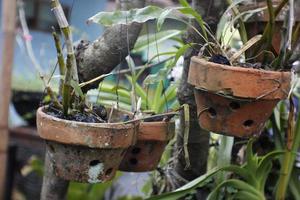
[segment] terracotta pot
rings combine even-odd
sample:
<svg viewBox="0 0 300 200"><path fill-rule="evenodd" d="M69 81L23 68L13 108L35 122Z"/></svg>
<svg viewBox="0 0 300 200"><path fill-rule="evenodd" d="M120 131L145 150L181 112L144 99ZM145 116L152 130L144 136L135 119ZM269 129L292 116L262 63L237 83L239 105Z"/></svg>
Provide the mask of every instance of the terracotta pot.
<svg viewBox="0 0 300 200"><path fill-rule="evenodd" d="M94 183L107 181L113 178L128 147L136 143L136 126L131 124L113 123L88 123L65 120L57 118L47 114L43 111L44 107L40 107L37 112L37 129L40 137L47 141L47 153L50 154L51 162L54 167L56 174L63 179L73 181Z"/></svg>
<svg viewBox="0 0 300 200"><path fill-rule="evenodd" d="M195 97L197 105L197 110L200 126L205 129L218 133L228 135L240 137L247 137L260 134L265 122L271 114L278 101L287 97L290 87L290 82L291 76L289 72L277 72L232 66L223 65L210 62L196 57L192 57L189 72L188 82L195 86Z"/></svg>
<svg viewBox="0 0 300 200"><path fill-rule="evenodd" d="M128 149L123 160L122 161L119 170L123 171L138 172L150 171L155 169L159 163L162 155L169 140L174 136L175 128L175 121L167 122L160 122L144 122L140 123L138 131L138 140L136 144Z"/></svg>

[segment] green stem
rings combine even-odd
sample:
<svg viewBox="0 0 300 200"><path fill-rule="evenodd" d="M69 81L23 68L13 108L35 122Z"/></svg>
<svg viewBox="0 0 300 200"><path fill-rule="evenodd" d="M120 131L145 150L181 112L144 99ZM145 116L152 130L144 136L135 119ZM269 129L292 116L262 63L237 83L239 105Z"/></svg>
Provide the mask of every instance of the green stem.
<svg viewBox="0 0 300 200"><path fill-rule="evenodd" d="M274 31L275 20L275 16L274 9L272 4L272 0L267 0L267 4L269 15L269 19L267 28L266 33L266 50L272 50L272 43ZM268 58L268 54L264 52L263 63L266 63Z"/></svg>
<svg viewBox="0 0 300 200"><path fill-rule="evenodd" d="M264 30L263 35L260 41L257 45L253 52L255 52L249 57L253 57L258 54L261 50L265 50L265 43L269 43L267 41L271 39L272 42L272 38L273 31L270 31L272 27L272 24L269 22L272 20L270 19L267 24ZM270 18L272 17L275 23L275 20L278 15L284 6L287 4L288 0L283 0L276 8L272 15L272 13L269 13L270 16ZM271 8L273 10L272 2L269 0L267 0L268 8L269 12ZM270 35L271 37L269 37ZM274 26L274 23L273 24Z"/></svg>
<svg viewBox="0 0 300 200"><path fill-rule="evenodd" d="M59 109L62 109L63 107L59 102L55 94L49 86L44 87L46 88L47 93L50 97L55 107Z"/></svg>
<svg viewBox="0 0 300 200"><path fill-rule="evenodd" d="M62 49L59 37L58 38L56 31L55 33L55 29L52 33L55 43L56 50L57 52L57 56L59 67L59 72L62 77L65 75L66 68L63 55L62 50ZM62 95L63 85L63 81L64 80L60 79L59 88L59 95Z"/></svg>
<svg viewBox="0 0 300 200"><path fill-rule="evenodd" d="M68 111L70 107L71 101L71 94L72 90L71 89L72 71L71 69L72 65L70 57L71 55L68 54L67 56L66 71L65 78L63 86L62 96L63 100L63 112L66 117L68 115Z"/></svg>
<svg viewBox="0 0 300 200"><path fill-rule="evenodd" d="M285 0L281 1L281 2L275 10L274 15L275 13L275 16L276 18L284 6L288 3L288 0Z"/></svg>
<svg viewBox="0 0 300 200"><path fill-rule="evenodd" d="M240 34L241 40L244 43L242 44L246 44L247 40L248 41L246 28L244 23L242 19L240 18L238 19L239 27L238 29ZM235 6L234 8L233 6L232 11L234 15L234 16L238 16L240 14L238 9ZM233 1L231 0L227 0L227 2L229 5L233 4Z"/></svg>
<svg viewBox="0 0 300 200"><path fill-rule="evenodd" d="M73 46L73 44L71 30L64 13L60 3L59 4L59 0L51 0L51 7L54 13L60 27L62 33L64 37L67 51L67 53L66 70L64 84L62 92L63 100L63 109L64 115L68 115L68 111L74 100L75 108L79 108L80 103L79 101L79 97L72 98L71 95L72 90L71 83L73 80L77 85L79 84L78 77L76 62ZM77 95L76 92L75 95Z"/></svg>
<svg viewBox="0 0 300 200"><path fill-rule="evenodd" d="M290 98L291 105L290 106L289 120L288 137L286 152L284 156L279 178L278 183L276 194L276 200L284 200L285 198L286 192L290 178L293 168L296 157L296 153L299 147L300 143L300 134L298 134L300 130L300 118L299 116L296 122L296 126L294 123L294 120L290 120L294 118L294 112L292 100L292 95Z"/></svg>

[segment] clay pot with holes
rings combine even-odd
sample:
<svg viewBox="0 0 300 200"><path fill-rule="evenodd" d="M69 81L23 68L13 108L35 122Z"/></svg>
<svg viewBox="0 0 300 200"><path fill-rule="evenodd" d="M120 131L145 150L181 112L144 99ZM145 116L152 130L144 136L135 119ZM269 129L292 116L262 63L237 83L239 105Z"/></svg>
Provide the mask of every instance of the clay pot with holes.
<svg viewBox="0 0 300 200"><path fill-rule="evenodd" d="M287 97L290 88L291 72L279 72L262 70L250 68L244 68L236 66L231 66L214 63L197 57L192 57L189 72L188 82L195 86L194 93L197 106L198 119L201 127L210 131L221 134L239 137L250 137L255 135L259 135L277 103L281 100Z"/></svg>
<svg viewBox="0 0 300 200"><path fill-rule="evenodd" d="M45 107L40 107L37 112L37 129L40 137L46 140L47 148L46 152L51 160L50 161L57 176L63 179L72 181L92 183L104 182L112 179L114 176L123 158L128 147L136 143L136 138L137 126L132 124L114 123L86 123L61 119L50 115L44 112ZM116 121L121 121L122 115L118 112L114 112L112 119Z"/></svg>
<svg viewBox="0 0 300 200"><path fill-rule="evenodd" d="M137 143L133 146L128 149L123 160L122 161L119 170L124 171L136 172L140 172L151 171L155 169L159 163L159 162L167 144L168 144L169 140L173 138L175 131L175 122L173 121L168 122L160 121L158 122L141 122L138 129L138 136Z"/></svg>

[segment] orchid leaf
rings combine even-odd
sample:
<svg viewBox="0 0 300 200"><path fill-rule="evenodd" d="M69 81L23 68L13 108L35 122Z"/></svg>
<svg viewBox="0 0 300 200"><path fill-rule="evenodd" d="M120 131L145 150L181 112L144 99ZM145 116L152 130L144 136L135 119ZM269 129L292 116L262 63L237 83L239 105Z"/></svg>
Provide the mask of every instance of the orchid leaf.
<svg viewBox="0 0 300 200"><path fill-rule="evenodd" d="M100 24L104 26L110 26L120 24L127 24L135 22L139 23L143 23L148 21L150 20L157 19L161 14L161 13L165 10L161 8L156 6L147 6L143 8L138 8L125 11L118 10L113 12L100 12L88 19L89 24L91 22Z"/></svg>

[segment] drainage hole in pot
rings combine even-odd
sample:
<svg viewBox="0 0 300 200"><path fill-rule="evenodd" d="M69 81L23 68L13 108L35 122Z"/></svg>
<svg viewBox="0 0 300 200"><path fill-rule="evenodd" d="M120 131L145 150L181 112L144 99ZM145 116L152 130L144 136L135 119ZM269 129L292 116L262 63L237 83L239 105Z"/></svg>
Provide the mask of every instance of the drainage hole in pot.
<svg viewBox="0 0 300 200"><path fill-rule="evenodd" d="M101 162L98 160L94 160L90 161L89 165L91 166L95 166L99 164Z"/></svg>
<svg viewBox="0 0 300 200"><path fill-rule="evenodd" d="M106 176L110 176L113 170L113 168L110 168L106 170L105 173Z"/></svg>
<svg viewBox="0 0 300 200"><path fill-rule="evenodd" d="M254 121L249 119L249 120L244 121L244 123L243 124L245 128L250 128L254 123Z"/></svg>
<svg viewBox="0 0 300 200"><path fill-rule="evenodd" d="M129 160L130 164L135 165L137 165L138 161L136 158L132 158Z"/></svg>
<svg viewBox="0 0 300 200"><path fill-rule="evenodd" d="M55 153L55 149L52 145L48 145L50 150L50 152Z"/></svg>
<svg viewBox="0 0 300 200"><path fill-rule="evenodd" d="M229 105L232 110L236 110L240 108L240 104L237 102L231 102Z"/></svg>
<svg viewBox="0 0 300 200"><path fill-rule="evenodd" d="M215 109L211 107L208 109L208 111L211 118L212 118L216 117L217 113Z"/></svg>
<svg viewBox="0 0 300 200"><path fill-rule="evenodd" d="M141 148L137 147L134 147L131 152L133 154L139 154L141 152Z"/></svg>

